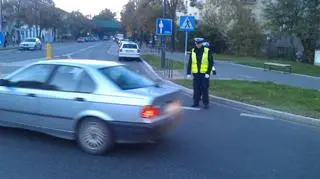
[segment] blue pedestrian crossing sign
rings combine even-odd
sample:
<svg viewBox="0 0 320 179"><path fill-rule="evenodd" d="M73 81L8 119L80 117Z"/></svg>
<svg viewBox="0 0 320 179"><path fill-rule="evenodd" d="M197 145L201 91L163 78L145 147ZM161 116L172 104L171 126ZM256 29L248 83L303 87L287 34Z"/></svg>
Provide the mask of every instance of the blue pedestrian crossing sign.
<svg viewBox="0 0 320 179"><path fill-rule="evenodd" d="M0 45L3 45L4 43L4 36L2 32L0 32Z"/></svg>
<svg viewBox="0 0 320 179"><path fill-rule="evenodd" d="M193 16L180 16L179 20L180 24L179 22L180 30L183 31L194 31L195 29L195 17Z"/></svg>
<svg viewBox="0 0 320 179"><path fill-rule="evenodd" d="M168 36L172 35L172 19L168 19L160 18L156 20L156 35L170 35Z"/></svg>

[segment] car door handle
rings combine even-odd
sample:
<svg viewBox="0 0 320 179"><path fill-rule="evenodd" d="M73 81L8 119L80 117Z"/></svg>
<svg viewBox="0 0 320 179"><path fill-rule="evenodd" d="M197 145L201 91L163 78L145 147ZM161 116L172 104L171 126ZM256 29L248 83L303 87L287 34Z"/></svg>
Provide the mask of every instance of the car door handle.
<svg viewBox="0 0 320 179"><path fill-rule="evenodd" d="M78 101L82 102L86 100L83 98L77 97L73 100Z"/></svg>
<svg viewBox="0 0 320 179"><path fill-rule="evenodd" d="M31 93L27 94L28 97L36 97L36 95Z"/></svg>

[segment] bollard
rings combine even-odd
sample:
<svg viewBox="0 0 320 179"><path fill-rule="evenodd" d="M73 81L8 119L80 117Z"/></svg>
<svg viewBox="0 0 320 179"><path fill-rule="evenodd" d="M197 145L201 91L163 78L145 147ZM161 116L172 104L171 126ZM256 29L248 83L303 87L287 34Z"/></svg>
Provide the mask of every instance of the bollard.
<svg viewBox="0 0 320 179"><path fill-rule="evenodd" d="M52 44L48 43L46 45L46 59L49 60L52 58L52 50L51 45Z"/></svg>

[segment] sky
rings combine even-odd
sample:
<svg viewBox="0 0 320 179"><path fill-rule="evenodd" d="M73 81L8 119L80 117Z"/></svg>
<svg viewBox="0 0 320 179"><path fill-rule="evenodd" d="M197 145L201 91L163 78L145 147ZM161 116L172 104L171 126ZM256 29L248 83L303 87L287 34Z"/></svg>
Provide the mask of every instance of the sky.
<svg viewBox="0 0 320 179"><path fill-rule="evenodd" d="M99 13L102 10L106 8L110 9L112 12L116 12L117 14L117 18L120 19L120 13L122 9L122 7L129 1L127 0L54 0L56 6L68 12L79 10L81 12L85 15L95 15Z"/></svg>

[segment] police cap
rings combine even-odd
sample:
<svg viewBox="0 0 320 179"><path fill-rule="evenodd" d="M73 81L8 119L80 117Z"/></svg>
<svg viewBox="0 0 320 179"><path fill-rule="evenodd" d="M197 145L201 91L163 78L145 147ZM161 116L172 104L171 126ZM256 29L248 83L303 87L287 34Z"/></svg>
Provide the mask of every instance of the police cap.
<svg viewBox="0 0 320 179"><path fill-rule="evenodd" d="M200 44L204 42L204 38L194 38L194 40L196 44Z"/></svg>

